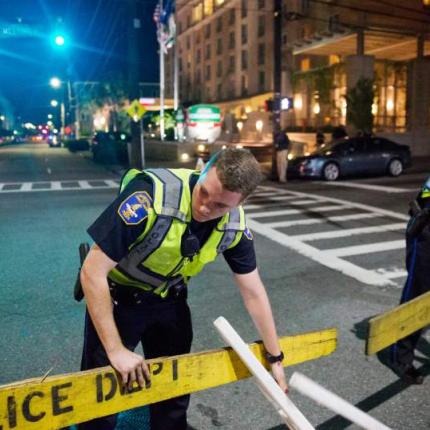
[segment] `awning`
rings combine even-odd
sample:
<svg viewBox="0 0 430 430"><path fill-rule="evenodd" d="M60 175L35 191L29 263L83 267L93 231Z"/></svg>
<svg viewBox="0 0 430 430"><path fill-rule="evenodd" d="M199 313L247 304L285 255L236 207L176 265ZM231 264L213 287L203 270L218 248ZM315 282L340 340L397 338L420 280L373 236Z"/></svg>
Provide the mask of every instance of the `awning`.
<svg viewBox="0 0 430 430"><path fill-rule="evenodd" d="M404 61L413 59L417 57L417 38L413 36L401 34L368 30L364 32L364 53L367 55L372 55L379 59L398 61ZM310 40L296 43L292 46L294 55L319 55L323 56L334 55L344 56L349 55L355 55L357 52L357 33L350 32L316 36ZM425 41L424 48L424 55L430 55L430 41Z"/></svg>

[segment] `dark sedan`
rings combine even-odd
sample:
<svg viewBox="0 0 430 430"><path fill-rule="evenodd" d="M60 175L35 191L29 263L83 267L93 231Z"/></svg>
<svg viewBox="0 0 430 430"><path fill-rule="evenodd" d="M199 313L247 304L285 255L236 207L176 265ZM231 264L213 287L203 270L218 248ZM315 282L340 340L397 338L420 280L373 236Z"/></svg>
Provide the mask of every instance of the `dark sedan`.
<svg viewBox="0 0 430 430"><path fill-rule="evenodd" d="M326 144L310 155L296 158L290 161L288 167L288 175L292 177L300 177L321 178L328 181L334 181L340 177L351 176L388 174L392 176L399 176L403 170L411 165L411 154L408 146L395 143L387 139L379 137L356 137L347 138Z"/></svg>

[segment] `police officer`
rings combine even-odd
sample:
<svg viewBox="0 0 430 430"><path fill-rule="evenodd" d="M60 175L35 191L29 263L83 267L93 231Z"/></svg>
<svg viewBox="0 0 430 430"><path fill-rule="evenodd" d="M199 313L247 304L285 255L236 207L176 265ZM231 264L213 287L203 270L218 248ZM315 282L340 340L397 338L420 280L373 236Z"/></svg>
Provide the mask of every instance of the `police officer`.
<svg viewBox="0 0 430 430"><path fill-rule="evenodd" d="M103 366L110 364L117 370L124 384L130 387L134 383L144 386L150 384L150 373L143 357L133 351L141 341L146 359L188 353L191 347L192 329L190 313L187 303L187 284L190 278L200 272L204 266L222 254L229 265L246 307L265 345L267 359L271 364L272 374L284 391L288 390L282 365L283 354L280 349L269 300L257 269L252 234L247 228L241 203L256 187L261 179L259 164L248 150L229 148L212 157L201 174L185 169L158 169L139 171L132 169L122 179L120 194L87 231L95 242L81 269L81 281L87 304L87 309L82 364L82 370ZM150 406L151 430L185 430L189 396L183 396ZM97 429L109 430L115 428L116 416L109 416L78 425L80 430Z"/></svg>
<svg viewBox="0 0 430 430"><path fill-rule="evenodd" d="M400 303L405 303L429 291L430 291L430 180L430 176L422 188L412 206L410 214L411 218L408 224L406 234L406 264L408 272L408 276L403 290ZM422 330L416 332L402 339L391 347L391 351L390 364L393 369L405 382L412 384L422 384L424 379L422 374L413 366L414 352Z"/></svg>

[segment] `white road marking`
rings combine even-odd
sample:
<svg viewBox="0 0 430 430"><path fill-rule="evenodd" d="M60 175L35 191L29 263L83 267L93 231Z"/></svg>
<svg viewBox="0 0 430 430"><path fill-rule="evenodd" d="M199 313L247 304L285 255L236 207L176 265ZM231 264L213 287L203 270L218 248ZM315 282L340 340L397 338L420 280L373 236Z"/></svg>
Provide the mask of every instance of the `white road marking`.
<svg viewBox="0 0 430 430"><path fill-rule="evenodd" d="M356 182L339 181L337 182L324 182L318 181L312 183L316 184L320 184L319 185L323 184L331 186L336 186L362 189L375 191L379 191L387 193L399 193L412 192L418 190L414 188L402 188L387 186L383 186L367 184Z"/></svg>
<svg viewBox="0 0 430 430"><path fill-rule="evenodd" d="M93 188L89 183L87 180L82 180L78 181L78 183L81 189L91 189Z"/></svg>
<svg viewBox="0 0 430 430"><path fill-rule="evenodd" d="M75 180L53 181L23 182L0 183L0 193L9 193L32 192L64 191L88 190L103 189L117 189L119 186L119 182L111 179L90 179L88 180ZM96 181L106 184L104 185L91 185L90 181ZM8 186L13 186L13 189L4 189ZM37 187L37 185L42 185L42 187Z"/></svg>
<svg viewBox="0 0 430 430"><path fill-rule="evenodd" d="M361 267L346 260L342 257L404 248L404 240L399 240L324 250L312 246L304 242L321 239L329 239L363 234L378 233L404 229L408 216L395 212L364 204L319 195L311 193L305 193L293 191L286 191L287 195L294 196L298 199L314 199L316 203L333 203L330 207L326 206L312 207L311 210L317 214L321 209L336 210L353 208L360 213L317 218L308 218L293 220L288 220L288 215L308 212L300 209L285 209L281 211L269 211L258 213L247 213L249 227L255 231L278 243L295 251L323 265L353 278L365 284L379 286L400 286L391 280L405 276L405 272L400 270L368 269ZM280 228L293 227L299 225L309 225L340 221L346 221L382 218L398 221L374 226L333 230L326 232L292 235L287 234L278 230ZM261 219L267 216L286 216L284 220L273 222L265 222ZM270 187L265 187L266 192L270 192Z"/></svg>
<svg viewBox="0 0 430 430"><path fill-rule="evenodd" d="M292 235L295 239L304 241L308 241L337 238L353 236L354 235L358 235L376 233L392 231L400 230L405 228L405 223L391 223L393 224L378 225L380 226L363 227L347 229L334 230L323 232L314 233L297 235Z"/></svg>
<svg viewBox="0 0 430 430"><path fill-rule="evenodd" d="M343 247L340 248L328 249L321 252L337 257L345 257L370 253L400 249L404 248L405 244L404 240L397 240L393 241L387 241L369 244L360 245Z"/></svg>
<svg viewBox="0 0 430 430"><path fill-rule="evenodd" d="M280 207L284 205L283 201L275 203L270 203L270 200L268 203L264 204L248 204L250 205L245 204L244 208L248 210L265 208L276 207ZM313 200L299 200L297 201L289 201L285 202L285 204L301 206L304 206L319 203L319 201Z"/></svg>
<svg viewBox="0 0 430 430"><path fill-rule="evenodd" d="M376 214L366 213L357 214L345 215L329 217L321 219L302 219L290 221L282 221L269 223L265 224L273 228L278 227L284 227L282 228L298 225L303 225L320 224L326 222L348 221L351 220L367 219L377 217L383 215ZM345 207L341 206L337 206L338 209L344 209Z"/></svg>
<svg viewBox="0 0 430 430"><path fill-rule="evenodd" d="M270 227L266 224L260 223L252 220L248 220L248 225L253 231L257 232L274 241L286 247L290 248L311 259L318 263L358 280L363 283L377 286L396 285L384 276L379 274L372 270L364 269L354 264L340 258L322 252L318 249L307 244Z"/></svg>
<svg viewBox="0 0 430 430"><path fill-rule="evenodd" d="M375 271L383 275L389 279L394 279L398 278L405 277L408 275L408 271L399 268L389 269L380 268Z"/></svg>
<svg viewBox="0 0 430 430"><path fill-rule="evenodd" d="M32 183L30 182L26 182L22 184L20 188L20 191L25 192L31 191L32 189Z"/></svg>
<svg viewBox="0 0 430 430"><path fill-rule="evenodd" d="M323 212L335 211L349 208L349 205L341 205L337 206L331 205L323 206L310 208L308 212L298 209L289 209L270 211L263 212L257 213L252 213L248 214L248 218L252 218L271 217L286 215L297 214L303 214L311 212Z"/></svg>

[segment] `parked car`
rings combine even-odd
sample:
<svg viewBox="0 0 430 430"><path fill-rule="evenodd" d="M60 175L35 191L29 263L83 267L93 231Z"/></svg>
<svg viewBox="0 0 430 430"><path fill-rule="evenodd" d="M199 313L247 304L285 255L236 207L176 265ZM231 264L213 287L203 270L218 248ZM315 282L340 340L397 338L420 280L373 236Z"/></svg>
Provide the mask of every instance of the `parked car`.
<svg viewBox="0 0 430 430"><path fill-rule="evenodd" d="M51 147L61 147L61 140L59 136L55 134L49 134L47 140L50 148Z"/></svg>
<svg viewBox="0 0 430 430"><path fill-rule="evenodd" d="M411 156L409 146L401 145L381 137L373 136L371 137L361 137L345 138L326 144L310 155L296 158L290 161L288 168L288 175L294 177L300 177L321 178L328 181L334 181L341 177L350 176L388 174L392 176L399 176L403 170L411 165Z"/></svg>
<svg viewBox="0 0 430 430"><path fill-rule="evenodd" d="M91 142L90 148L95 162L108 163L126 163L128 158L127 142L130 142L130 136L125 133L119 132L97 132Z"/></svg>

